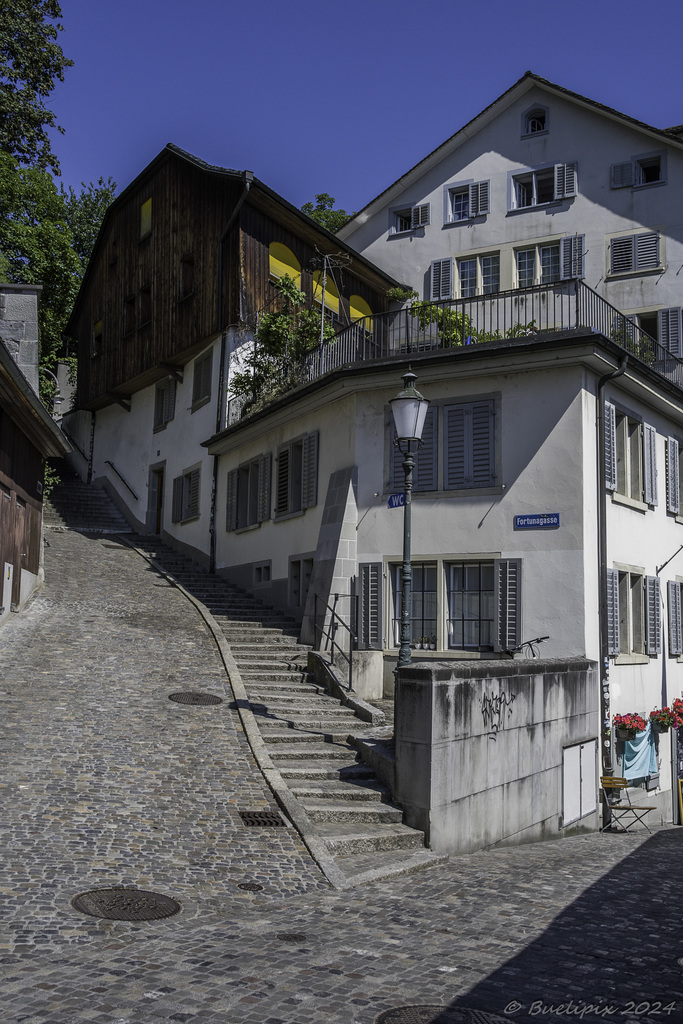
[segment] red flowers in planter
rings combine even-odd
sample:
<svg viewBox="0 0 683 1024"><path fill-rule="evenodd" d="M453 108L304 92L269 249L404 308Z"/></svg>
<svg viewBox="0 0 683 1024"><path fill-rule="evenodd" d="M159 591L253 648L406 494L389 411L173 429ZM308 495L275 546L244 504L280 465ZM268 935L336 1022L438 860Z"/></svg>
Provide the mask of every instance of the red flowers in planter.
<svg viewBox="0 0 683 1024"><path fill-rule="evenodd" d="M661 709L656 709L651 712L649 717L652 724L662 730L666 730L671 727L676 728L683 724L683 701L678 700L679 705L681 705L681 714L674 708L665 707ZM674 705L677 703L675 700Z"/></svg>
<svg viewBox="0 0 683 1024"><path fill-rule="evenodd" d="M647 723L641 716L636 713L628 713L623 715L616 714L613 718L614 728L627 730L635 733L646 729Z"/></svg>

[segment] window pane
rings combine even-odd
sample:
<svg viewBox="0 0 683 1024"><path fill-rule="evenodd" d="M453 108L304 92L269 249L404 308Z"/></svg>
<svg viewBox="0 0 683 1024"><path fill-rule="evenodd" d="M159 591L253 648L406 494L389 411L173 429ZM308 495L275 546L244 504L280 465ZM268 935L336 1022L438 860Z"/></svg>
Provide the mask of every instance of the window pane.
<svg viewBox="0 0 683 1024"><path fill-rule="evenodd" d="M533 177L530 175L516 179L514 183L516 200L517 207L522 208L532 205L533 197Z"/></svg>
<svg viewBox="0 0 683 1024"><path fill-rule="evenodd" d="M481 261L482 277L482 287L484 295L499 291L500 285L499 254L490 256L482 257Z"/></svg>
<svg viewBox="0 0 683 1024"><path fill-rule="evenodd" d="M458 191L452 193L452 219L455 221L469 218L469 189Z"/></svg>
<svg viewBox="0 0 683 1024"><path fill-rule="evenodd" d="M478 564L474 565L467 565L464 567L465 579L464 589L468 591L478 591L480 584L480 572Z"/></svg>
<svg viewBox="0 0 683 1024"><path fill-rule="evenodd" d="M479 646L479 623L476 621L465 621L464 626L464 646L467 647Z"/></svg>
<svg viewBox="0 0 683 1024"><path fill-rule="evenodd" d="M521 288L533 286L534 280L535 249L526 250L518 251L516 255L517 259L518 286Z"/></svg>
<svg viewBox="0 0 683 1024"><path fill-rule="evenodd" d="M554 169L549 171L537 172L536 179L537 204L541 204L551 202L554 197Z"/></svg>
<svg viewBox="0 0 683 1024"><path fill-rule="evenodd" d="M560 280L560 257L558 244L551 246L542 246L540 250L541 270L541 283L546 284Z"/></svg>
<svg viewBox="0 0 683 1024"><path fill-rule="evenodd" d="M459 261L460 290L462 297L470 297L476 295L476 259L464 260Z"/></svg>

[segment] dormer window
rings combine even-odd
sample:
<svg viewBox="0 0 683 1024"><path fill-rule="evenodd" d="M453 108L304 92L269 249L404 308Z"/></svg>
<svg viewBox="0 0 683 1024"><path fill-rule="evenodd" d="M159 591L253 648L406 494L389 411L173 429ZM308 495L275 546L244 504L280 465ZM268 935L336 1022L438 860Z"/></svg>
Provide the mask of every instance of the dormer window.
<svg viewBox="0 0 683 1024"><path fill-rule="evenodd" d="M548 125L548 117L547 110L542 107L535 107L523 115L522 124L522 134L526 136L531 135L539 134L547 131Z"/></svg>

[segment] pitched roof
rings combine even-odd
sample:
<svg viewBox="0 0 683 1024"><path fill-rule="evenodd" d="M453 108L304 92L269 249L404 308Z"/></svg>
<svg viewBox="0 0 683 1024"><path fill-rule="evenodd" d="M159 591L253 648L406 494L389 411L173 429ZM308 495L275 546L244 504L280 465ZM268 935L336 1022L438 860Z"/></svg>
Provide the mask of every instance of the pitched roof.
<svg viewBox="0 0 683 1024"><path fill-rule="evenodd" d="M640 130L674 145L683 145L683 125L665 129L659 129L564 87L555 84L527 70L522 77L488 106L368 203L339 231L337 237L344 240L354 228L366 222L373 213L392 199L393 195L402 191L471 137L531 88L537 86L585 107L597 111L610 118Z"/></svg>

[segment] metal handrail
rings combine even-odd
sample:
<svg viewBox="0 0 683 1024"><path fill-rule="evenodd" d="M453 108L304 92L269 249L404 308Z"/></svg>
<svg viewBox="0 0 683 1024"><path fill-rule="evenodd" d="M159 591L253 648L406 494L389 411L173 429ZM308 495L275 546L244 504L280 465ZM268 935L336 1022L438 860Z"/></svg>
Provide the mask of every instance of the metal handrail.
<svg viewBox="0 0 683 1024"><path fill-rule="evenodd" d="M353 690L353 651L357 646L357 638L355 630L350 627L339 614L336 609L337 602L343 598L347 598L352 602L351 609L351 618L354 625L356 620L355 609L355 596L334 594L334 607L315 595L314 612L314 635L317 650L329 650L331 666L335 664L335 650L339 654L348 667L348 687L349 691ZM337 642L336 637L337 632L340 627L348 633L348 652ZM318 609L319 603L322 607L323 622L320 626L318 620ZM328 621L327 629L324 624Z"/></svg>
<svg viewBox="0 0 683 1024"><path fill-rule="evenodd" d="M105 464L111 465L111 467L136 500L139 500L137 495L129 484L113 463L109 460L105 460Z"/></svg>

